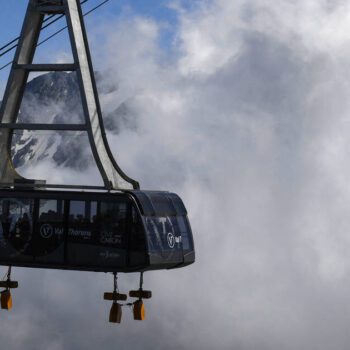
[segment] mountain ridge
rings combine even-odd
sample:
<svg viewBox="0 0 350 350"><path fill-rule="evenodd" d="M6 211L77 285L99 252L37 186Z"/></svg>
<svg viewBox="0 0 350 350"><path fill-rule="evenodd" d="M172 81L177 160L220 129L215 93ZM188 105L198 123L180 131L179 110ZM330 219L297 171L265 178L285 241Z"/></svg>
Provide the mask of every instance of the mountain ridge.
<svg viewBox="0 0 350 350"><path fill-rule="evenodd" d="M17 122L30 123L51 123L55 124L70 123L84 123L84 119L78 84L75 71L71 73L61 72L51 72L36 77L27 83ZM68 167L80 171L85 170L94 163L92 154L86 132L68 132L44 131L36 132L24 130L25 131L15 131L11 148L13 163L16 168L35 162L47 159L51 160L58 166ZM132 110L132 99L127 99L119 104L103 117L104 126L107 133L118 134L125 129L137 131L137 124L135 114ZM97 87L100 96L117 93L118 87L110 80L106 74L95 72Z"/></svg>

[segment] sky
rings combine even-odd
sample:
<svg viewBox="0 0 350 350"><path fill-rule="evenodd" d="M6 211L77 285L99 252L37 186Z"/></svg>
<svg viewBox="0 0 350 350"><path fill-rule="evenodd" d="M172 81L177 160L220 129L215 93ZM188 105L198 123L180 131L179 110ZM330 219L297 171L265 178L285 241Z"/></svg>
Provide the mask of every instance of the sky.
<svg viewBox="0 0 350 350"><path fill-rule="evenodd" d="M101 95L102 109L113 109L123 100L131 101L138 128L107 136L122 170L139 181L142 188L160 188L178 193L185 202L194 234L197 262L186 269L145 273L145 287L153 291L154 297L146 303L147 320L142 323L133 322L130 311L125 308L121 325L109 325L107 319L110 305L102 300L102 294L112 286L111 276L102 274L21 269L14 269L14 277L20 281L20 288L13 293L15 306L12 311L0 313L0 336L8 349L105 349L117 347L121 349L230 349L241 350L348 349L350 313L350 261L349 257L350 195L349 177L350 89L350 5L346 1L226 0L197 1L189 6L185 1L149 2L112 0L112 5L107 5L86 20L94 64L118 85L117 95ZM56 167L47 160L20 169L27 177L42 178L43 173L54 182L68 182L78 178L87 184L98 180L93 169L81 174L71 169ZM5 41L16 35L10 7L1 12L1 40ZM62 60L70 52L57 41L38 58ZM125 292L137 285L137 276L121 274L119 287Z"/></svg>
<svg viewBox="0 0 350 350"><path fill-rule="evenodd" d="M171 42L174 40L175 30L178 24L178 13L169 4L172 2L165 0L131 0L110 0L108 4L102 6L91 14L86 16L87 30L96 28L96 25L109 21L113 21L115 17L122 14L125 16L132 14L142 14L145 18L154 19L162 25L162 31L159 40L160 45L169 50L171 49ZM23 0L9 1L1 0L1 26L7 30L0 30L0 45L1 47L9 42L13 39L19 36L24 17L28 4L28 0ZM48 59L51 61L57 61L55 48L64 46L68 52L67 38L66 33L62 33L46 43L38 53L40 59ZM62 19L43 31L41 39L44 39L65 25L65 20ZM89 0L83 6L83 13L85 13L102 3L102 0ZM0 92L2 93L4 88L3 86L8 76L10 67L0 71L0 78L2 84ZM14 50L0 58L0 65L1 67L11 61L14 53ZM196 1L183 1L181 4L184 8L188 9L193 7Z"/></svg>

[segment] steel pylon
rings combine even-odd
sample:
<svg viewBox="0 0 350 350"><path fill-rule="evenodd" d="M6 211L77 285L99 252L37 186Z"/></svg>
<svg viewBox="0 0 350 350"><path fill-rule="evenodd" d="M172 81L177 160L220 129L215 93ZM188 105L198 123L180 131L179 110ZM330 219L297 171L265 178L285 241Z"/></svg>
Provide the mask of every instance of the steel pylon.
<svg viewBox="0 0 350 350"><path fill-rule="evenodd" d="M139 188L138 182L128 177L119 167L113 156L109 147L104 128L101 110L84 22L80 0L29 0L29 2L22 29L0 111L0 183L11 183L22 178L14 168L11 155L11 146L14 129L26 130L49 130L72 131L87 131L88 137L94 158L103 180L106 189L135 189ZM17 123L18 115L28 77L30 72L44 72L47 71L76 71L85 120L85 124L43 124ZM67 64L33 64L33 60L45 15L53 14L63 14L66 18L74 62Z"/></svg>

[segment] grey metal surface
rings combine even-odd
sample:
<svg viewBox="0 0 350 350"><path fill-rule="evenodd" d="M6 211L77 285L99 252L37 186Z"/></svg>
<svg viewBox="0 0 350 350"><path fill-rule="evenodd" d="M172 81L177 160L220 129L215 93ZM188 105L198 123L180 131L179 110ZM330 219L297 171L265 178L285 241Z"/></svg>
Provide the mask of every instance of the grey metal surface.
<svg viewBox="0 0 350 350"><path fill-rule="evenodd" d="M47 124L25 123L0 123L0 129L7 129L28 130L51 130L56 131L54 130L61 131L86 131L88 130L88 126L81 124Z"/></svg>
<svg viewBox="0 0 350 350"><path fill-rule="evenodd" d="M13 66L13 69L24 69L24 70L41 72L48 71L73 71L77 69L77 65L75 64L18 64Z"/></svg>
<svg viewBox="0 0 350 350"><path fill-rule="evenodd" d="M6 183L0 184L0 189L11 188L28 188L49 189L67 189L88 190L93 190L106 191L106 188L102 186L77 185L71 185L53 184L49 184L37 182L33 183L22 183L19 182L15 183Z"/></svg>
<svg viewBox="0 0 350 350"><path fill-rule="evenodd" d="M33 0L29 2L19 41L14 60L15 64L28 64L32 63L36 45L37 44L44 15L34 11L34 5ZM18 114L29 72L25 70L17 70L11 69L11 70L0 111L0 123L15 123L17 119ZM0 134L0 182L12 182L16 179L21 178L14 168L11 157L11 144L13 133L13 129L1 129Z"/></svg>
<svg viewBox="0 0 350 350"><path fill-rule="evenodd" d="M63 14L65 11L65 7L63 6L38 6L36 9L36 11L46 14Z"/></svg>
<svg viewBox="0 0 350 350"><path fill-rule="evenodd" d="M109 147L104 128L101 110L86 33L81 7L79 0L52 0L48 1L38 0L29 0L27 11L7 86L0 111L0 183L11 183L16 179L22 178L14 169L11 157L11 142L14 129L43 130L83 130L87 131L93 155L105 185L106 189L120 189L127 190L140 188L138 182L130 178L120 169L113 156ZM17 124L16 122L24 91L30 71L77 71L77 75L86 125L68 124L63 125L31 124ZM66 17L74 60L74 64L33 64L32 62L45 14L52 13L62 13L63 8Z"/></svg>
<svg viewBox="0 0 350 350"><path fill-rule="evenodd" d="M67 7L66 15L73 52L74 60L79 66L77 73L80 86L81 94L86 121L91 127L88 132L90 142L95 160L106 186L117 189L132 189L139 186L136 182L125 175L117 165L112 155L109 151L108 143L105 134L95 80L92 65L88 44L83 17L79 0L63 0Z"/></svg>

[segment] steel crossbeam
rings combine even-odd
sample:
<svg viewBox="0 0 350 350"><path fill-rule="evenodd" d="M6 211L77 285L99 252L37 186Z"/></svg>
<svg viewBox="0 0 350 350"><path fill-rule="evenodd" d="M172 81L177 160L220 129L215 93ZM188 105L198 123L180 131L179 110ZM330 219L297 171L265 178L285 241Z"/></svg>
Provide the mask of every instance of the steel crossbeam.
<svg viewBox="0 0 350 350"><path fill-rule="evenodd" d="M37 72L54 71L75 71L78 67L78 65L74 64L18 64L13 66L13 69L23 69L29 71Z"/></svg>

